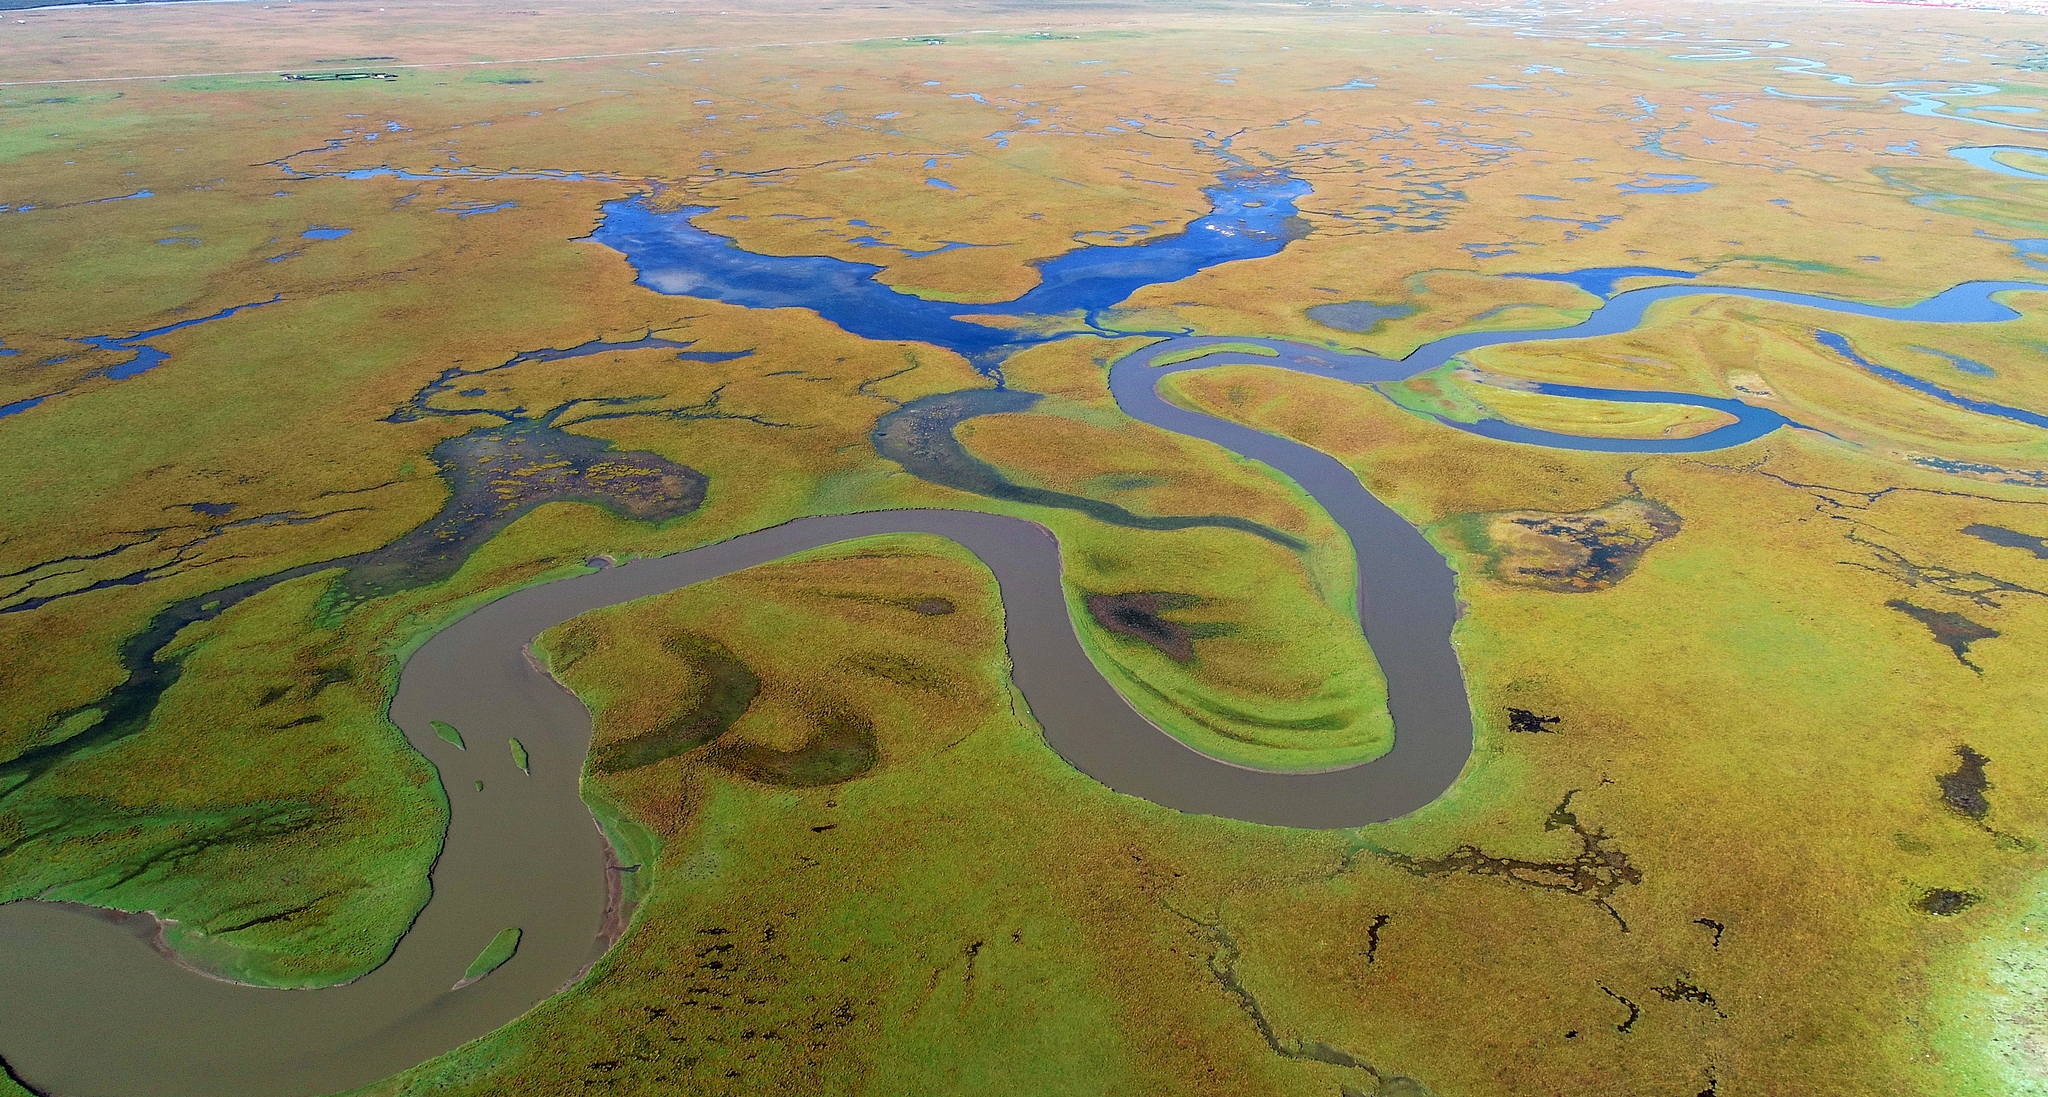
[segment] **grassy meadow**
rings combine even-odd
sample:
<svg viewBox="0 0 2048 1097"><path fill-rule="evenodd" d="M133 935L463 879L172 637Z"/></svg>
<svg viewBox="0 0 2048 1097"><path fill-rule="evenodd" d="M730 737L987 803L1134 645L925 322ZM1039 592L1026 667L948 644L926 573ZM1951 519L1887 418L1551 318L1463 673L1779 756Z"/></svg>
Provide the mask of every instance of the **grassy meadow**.
<svg viewBox="0 0 2048 1097"><path fill-rule="evenodd" d="M431 10L339 5L128 5L12 12L0 35L0 750L0 901L47 898L157 914L193 966L260 986L321 987L381 964L424 904L448 804L436 774L385 718L404 656L463 611L592 560L670 553L805 515L902 506L974 507L1031 518L1058 534L1081 642L1136 707L1194 747L1245 766L1310 769L1376 758L1393 741L1382 677L1355 625L1353 554L1312 499L1265 468L1123 417L1106 391L1107 364L1167 333L1288 339L1397 356L1450 333L1570 324L1601 294L1543 275L1615 266L1614 289L1683 277L1905 305L1969 278L2039 278L2040 187L1956 160L1949 147L2006 140L1957 105L1908 115L1885 81L1974 82L1980 104L2025 103L2036 27L2017 15L1828 8L1654 7L1641 27L1586 14L1233 6L557 9L456 0ZM1663 303L1630 335L1485 348L1453 367L1373 390L1246 365L1172 376L1171 399L1323 448L1431 537L1459 573L1458 643L1479 731L1472 765L1448 795L1406 819L1354 831L1297 832L1175 813L1104 790L1052 755L1008 679L1000 603L985 568L950 542L909 536L838 546L568 622L540 645L597 719L584 796L626 864L633 927L587 978L511 1024L367 1092L1461 1094L2048 1093L2039 1057L2043 659L2048 539L2043 295L2017 292L2006 324L1902 324L1721 297ZM604 203L641 195L756 254L837 256L930 301L1012 300L1059 254L1171 235L1209 210L1203 190L1238 170L1282 170L1311 185L1285 250L1144 289L1103 311L1018 322L1074 335L1004 360L1001 381L1042 401L960 424L959 445L1015 482L1156 515L1233 515L1302 546L1226 529L1140 530L922 482L874 450L876 421L915 399L998 383L930 343L857 339L805 309L752 310L644 289L623 257L590 239ZM543 424L611 447L619 477L659 459L705 477L703 505L660 521L569 499L528 507L441 578L367 592L311 569L178 631L147 668L174 679L133 733L102 745L135 636L190 599L394 545L451 505L436 447L478 429ZM1812 427L1693 457L1577 453L1490 442L1416 413L1608 437L1685 438L1721 421L1697 408L1547 398L1530 381L1740 397ZM1148 642L1099 608L1153 606L1189 649ZM1352 332L1310 318L1317 304L1365 304L1383 319ZM396 79L287 83L278 75L361 63ZM550 469L520 467L485 492L508 506Z"/></svg>

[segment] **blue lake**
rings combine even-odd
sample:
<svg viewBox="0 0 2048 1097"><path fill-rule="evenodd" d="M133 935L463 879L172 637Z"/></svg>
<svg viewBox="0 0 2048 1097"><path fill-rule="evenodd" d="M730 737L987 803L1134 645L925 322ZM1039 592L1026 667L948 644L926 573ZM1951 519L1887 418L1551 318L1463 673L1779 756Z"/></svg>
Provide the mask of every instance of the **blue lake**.
<svg viewBox="0 0 2048 1097"><path fill-rule="evenodd" d="M594 239L623 253L639 273L638 282L662 293L712 299L752 308L806 307L856 335L879 340L917 340L953 349L993 376L1001 359L1016 349L1064 337L1065 333L975 323L972 317L1057 318L1080 314L1090 326L1100 324L1100 314L1146 286L1180 281L1220 263L1275 254L1301 231L1294 202L1309 191L1308 185L1282 173L1238 176L1206 191L1214 208L1181 232L1123 245L1088 245L1038 263L1039 285L1012 301L978 304L935 301L902 293L876 280L883 267L823 256L768 256L744 251L732 240L698 227L692 220L715 210L699 206L657 212L642 197L607 203Z"/></svg>

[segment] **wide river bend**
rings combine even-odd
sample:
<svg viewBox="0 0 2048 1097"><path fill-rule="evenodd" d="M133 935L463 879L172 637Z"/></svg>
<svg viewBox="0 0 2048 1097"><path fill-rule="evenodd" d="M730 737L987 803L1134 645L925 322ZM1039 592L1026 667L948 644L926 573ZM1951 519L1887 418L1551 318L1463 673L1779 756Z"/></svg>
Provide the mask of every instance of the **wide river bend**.
<svg viewBox="0 0 2048 1097"><path fill-rule="evenodd" d="M1993 323L2017 316L1992 295L2047 286L1984 281L1956 287L1916 306L1890 308L1793 293L1695 285L1653 287L1609 296L1589 318L1568 328L1479 333L1440 340L1399 361L1288 342L1234 337L1168 339L1128 355L1111 368L1111 392L1133 418L1210 441L1275 468L1311 493L1348 535L1357 558L1361 628L1386 673L1397 736L1393 751L1370 764L1313 774L1276 774L1229 765L1198 754L1144 720L1100 675L1081 648L1061 585L1059 547L1043 526L975 511L912 510L811 517L667 557L640 560L519 591L477 610L428 641L407 663L390 714L412 744L435 764L452 801L446 844L433 873L433 897L387 964L346 987L290 992L238 987L189 974L156 955L142 931L45 903L0 906L0 1049L11 1072L40 1091L70 1097L267 1097L331 1092L380 1079L500 1027L576 978L599 955L608 899L606 849L577 789L592 726L585 707L527 660L526 645L543 629L587 611L676 588L850 538L916 531L951 538L980 556L1000 583L1015 679L1055 752L1107 786L1169 808L1292 827L1349 827L1397 817L1431 802L1454 782L1472 748L1471 710L1450 635L1457 609L1451 570L1420 533L1370 494L1341 462L1303 445L1179 407L1159 397L1156 382L1172 372L1241 362L1366 383L1404 379L1480 346L1631 331L1653 303L1683 296L1737 295L1880 319ZM1782 415L1733 401L1681 394L1553 386L1545 391L1568 397L1684 403L1727 410L1736 421L1692 439L1583 439L1488 421L1447 426L1540 446L1645 452L1724 449L1789 425ZM496 930L515 925L525 932L515 958L479 983L450 989ZM1223 352L1159 368L1151 360L1224 342L1264 344L1277 358ZM512 771L502 740L517 736L530 750L532 777ZM432 719L465 729L473 749L459 750L432 733Z"/></svg>

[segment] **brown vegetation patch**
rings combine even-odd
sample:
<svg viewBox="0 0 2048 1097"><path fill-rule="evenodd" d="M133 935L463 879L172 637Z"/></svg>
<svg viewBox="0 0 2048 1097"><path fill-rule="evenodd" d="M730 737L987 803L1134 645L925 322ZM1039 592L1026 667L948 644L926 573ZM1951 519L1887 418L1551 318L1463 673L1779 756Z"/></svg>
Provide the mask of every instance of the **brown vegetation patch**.
<svg viewBox="0 0 2048 1097"><path fill-rule="evenodd" d="M1594 511L1564 514L1526 511L1473 515L1453 525L1471 550L1485 557L1487 574L1496 580L1563 593L1605 590L1626 578L1650 547L1679 533L1681 517L1662 503L1638 497L1628 497Z"/></svg>

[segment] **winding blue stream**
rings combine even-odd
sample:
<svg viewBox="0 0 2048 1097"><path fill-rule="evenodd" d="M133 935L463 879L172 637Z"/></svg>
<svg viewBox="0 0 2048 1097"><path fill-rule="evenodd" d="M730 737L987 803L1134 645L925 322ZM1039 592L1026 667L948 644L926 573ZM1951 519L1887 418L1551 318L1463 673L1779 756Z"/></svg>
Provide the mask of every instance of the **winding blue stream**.
<svg viewBox="0 0 2048 1097"><path fill-rule="evenodd" d="M2044 167L2048 167L2048 149L2011 145L1960 146L1950 150L1950 155L1973 166L2010 176L2033 181L2048 181L2048 173L2028 170L1996 159L1999 155L2029 156Z"/></svg>
<svg viewBox="0 0 2048 1097"><path fill-rule="evenodd" d="M2048 417L2021 409L1964 396L1904 372L1869 360L1856 350L1846 337L1832 331L1815 331L1816 342L1875 375L1972 412L2011 420L2035 427L2048 428Z"/></svg>

